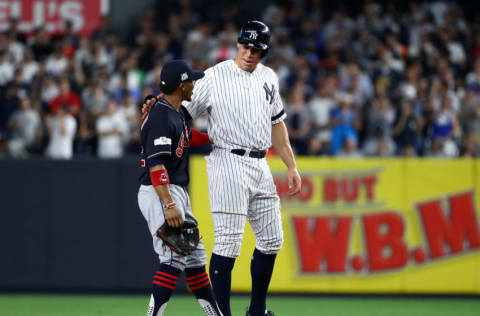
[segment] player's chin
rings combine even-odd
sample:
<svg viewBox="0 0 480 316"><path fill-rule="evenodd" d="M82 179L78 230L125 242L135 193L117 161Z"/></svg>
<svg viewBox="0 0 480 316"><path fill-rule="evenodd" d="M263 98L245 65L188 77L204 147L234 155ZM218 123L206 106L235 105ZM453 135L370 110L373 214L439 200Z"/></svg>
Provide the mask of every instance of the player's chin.
<svg viewBox="0 0 480 316"><path fill-rule="evenodd" d="M244 68L248 71L250 71L254 69L256 65L256 63L254 62L248 62L244 61Z"/></svg>

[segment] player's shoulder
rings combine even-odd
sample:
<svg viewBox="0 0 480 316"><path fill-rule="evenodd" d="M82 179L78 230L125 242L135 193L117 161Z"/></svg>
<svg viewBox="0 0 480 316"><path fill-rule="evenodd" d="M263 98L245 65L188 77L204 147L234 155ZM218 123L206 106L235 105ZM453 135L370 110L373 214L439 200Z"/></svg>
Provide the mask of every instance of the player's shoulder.
<svg viewBox="0 0 480 316"><path fill-rule="evenodd" d="M167 103L163 99L159 99L155 104L155 105L152 109L151 114L156 115L164 115L170 112L171 109Z"/></svg>
<svg viewBox="0 0 480 316"><path fill-rule="evenodd" d="M215 76L215 66L217 65L214 65L204 70L204 72L205 76L202 78L198 80L196 86L199 82L201 85L207 82L213 77Z"/></svg>
<svg viewBox="0 0 480 316"><path fill-rule="evenodd" d="M212 75L220 73L230 72L233 68L234 64L234 62L231 58L230 60L227 60L220 62L213 66L207 69L207 72L209 69Z"/></svg>
<svg viewBox="0 0 480 316"><path fill-rule="evenodd" d="M168 121L171 117L172 111L174 111L163 99L159 99L151 110L149 114L149 122L156 122L158 125L158 122L164 122Z"/></svg>
<svg viewBox="0 0 480 316"><path fill-rule="evenodd" d="M233 64L233 59L227 59L229 60L222 61L209 68L210 69L220 69L231 68Z"/></svg>
<svg viewBox="0 0 480 316"><path fill-rule="evenodd" d="M266 64L260 63L256 66L260 68L258 69L260 72L272 77L277 78L277 76L274 70L270 67L265 65Z"/></svg>

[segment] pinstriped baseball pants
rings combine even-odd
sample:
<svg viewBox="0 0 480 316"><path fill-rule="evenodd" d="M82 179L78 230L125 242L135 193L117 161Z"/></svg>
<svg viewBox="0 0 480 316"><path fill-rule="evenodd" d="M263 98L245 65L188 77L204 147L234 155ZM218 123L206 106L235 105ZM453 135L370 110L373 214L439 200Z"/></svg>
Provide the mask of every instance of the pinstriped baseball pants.
<svg viewBox="0 0 480 316"><path fill-rule="evenodd" d="M239 257L246 219L251 226L256 238L256 248L265 254L275 254L279 252L283 243L283 234L280 210L280 201L274 184L272 175L266 160L236 155L225 149L215 148L206 159L210 202L215 235L213 252L219 255L234 258Z"/></svg>

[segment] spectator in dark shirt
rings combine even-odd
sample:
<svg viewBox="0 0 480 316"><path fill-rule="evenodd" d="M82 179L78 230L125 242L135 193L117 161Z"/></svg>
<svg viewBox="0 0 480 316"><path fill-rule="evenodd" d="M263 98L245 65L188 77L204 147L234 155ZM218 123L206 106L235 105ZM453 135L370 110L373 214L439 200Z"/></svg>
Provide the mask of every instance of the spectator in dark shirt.
<svg viewBox="0 0 480 316"><path fill-rule="evenodd" d="M418 148L420 144L420 126L413 112L413 107L411 102L405 102L401 107L399 113L397 113L395 121L393 125L393 133L394 139L397 145L397 154L405 156L416 155L418 152Z"/></svg>
<svg viewBox="0 0 480 316"><path fill-rule="evenodd" d="M105 40L107 36L113 33L113 30L111 29L110 20L110 16L108 15L103 15L99 26L92 34L92 38L95 40Z"/></svg>
<svg viewBox="0 0 480 316"><path fill-rule="evenodd" d="M18 27L19 25L19 19L15 17L12 17L9 22L10 22L8 32L14 35L14 36L17 41L22 43L25 44L27 43L27 38L24 33L20 31Z"/></svg>
<svg viewBox="0 0 480 316"><path fill-rule="evenodd" d="M304 84L297 84L293 90L289 101L286 105L288 106L287 111L288 114L287 119L289 135L291 140L291 144L296 153L296 154L303 155L307 154L308 140L308 134L312 126L311 114L309 110L306 106L306 102L304 94Z"/></svg>
<svg viewBox="0 0 480 316"><path fill-rule="evenodd" d="M12 114L19 108L20 104L20 100L18 96L19 87L16 85L11 85L6 89L5 94L0 93L0 133L6 131L7 123Z"/></svg>
<svg viewBox="0 0 480 316"><path fill-rule="evenodd" d="M30 48L35 56L35 61L41 61L46 60L49 55L53 52L53 46L49 39L49 38L45 30L41 26L34 31L34 37Z"/></svg>
<svg viewBox="0 0 480 316"><path fill-rule="evenodd" d="M80 39L73 29L73 25L72 21L68 20L66 21L65 22L65 28L63 36L64 41L66 42L67 46L66 48L69 49L73 50L73 52L78 48L80 43Z"/></svg>

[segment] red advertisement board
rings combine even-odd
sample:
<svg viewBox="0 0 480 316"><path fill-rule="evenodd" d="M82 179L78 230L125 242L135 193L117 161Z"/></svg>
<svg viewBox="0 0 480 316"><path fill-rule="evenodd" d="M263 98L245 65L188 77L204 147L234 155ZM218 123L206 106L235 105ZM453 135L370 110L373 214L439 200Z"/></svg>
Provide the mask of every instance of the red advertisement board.
<svg viewBox="0 0 480 316"><path fill-rule="evenodd" d="M27 33L31 33L36 27L43 26L50 33L58 33L63 31L66 20L70 20L73 24L74 31L82 35L88 35L97 28L100 22L102 14L107 13L108 7L108 1L102 0L0 0L0 30L8 30L11 18L18 18L20 31Z"/></svg>

